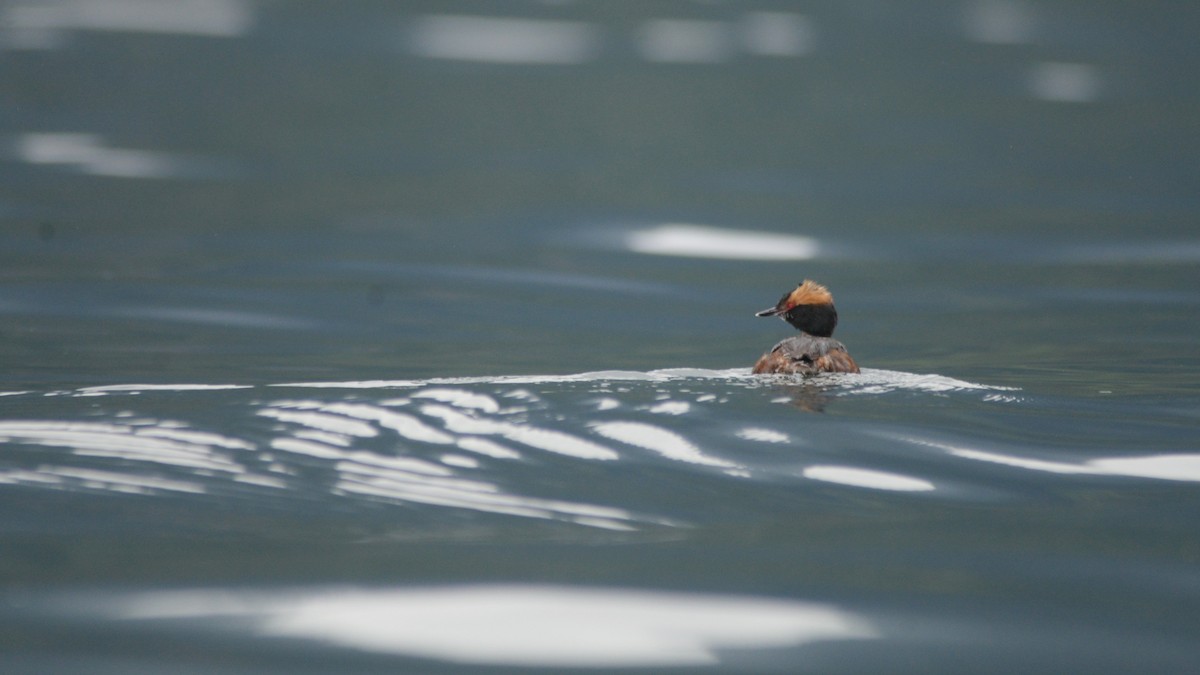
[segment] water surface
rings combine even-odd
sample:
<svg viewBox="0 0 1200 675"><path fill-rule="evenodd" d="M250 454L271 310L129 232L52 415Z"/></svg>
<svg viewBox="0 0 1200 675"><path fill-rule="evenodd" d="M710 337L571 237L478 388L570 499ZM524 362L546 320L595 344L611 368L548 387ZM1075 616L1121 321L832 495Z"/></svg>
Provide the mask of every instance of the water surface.
<svg viewBox="0 0 1200 675"><path fill-rule="evenodd" d="M0 658L4 672L236 673L701 669L734 672L1184 671L1194 663L1200 584L1197 312L1200 300L1195 101L1196 11L1176 4L1009 2L854 4L559 2L516 5L251 2L247 0L65 0L0 3L0 558ZM827 283L838 300L841 338L865 371L810 380L750 376L749 365L789 327L752 316L804 277Z"/></svg>

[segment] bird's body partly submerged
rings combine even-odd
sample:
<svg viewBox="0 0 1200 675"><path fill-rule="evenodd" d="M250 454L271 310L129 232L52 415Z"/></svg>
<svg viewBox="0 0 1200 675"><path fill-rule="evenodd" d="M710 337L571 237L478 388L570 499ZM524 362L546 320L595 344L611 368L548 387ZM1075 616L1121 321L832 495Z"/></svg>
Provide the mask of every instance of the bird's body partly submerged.
<svg viewBox="0 0 1200 675"><path fill-rule="evenodd" d="M859 373L859 368L847 351L843 344L831 338L817 337L809 335L801 335L788 338L779 342L769 351L759 358L753 369L753 373L760 374L781 373L809 376L824 372Z"/></svg>
<svg viewBox="0 0 1200 675"><path fill-rule="evenodd" d="M859 368L842 343L832 338L833 331L837 324L837 314L832 297L826 287L806 279L794 290L784 295L775 307L758 312L756 316L779 316L802 333L781 341L759 359L752 370L756 374L797 374L808 376L824 372L859 373Z"/></svg>

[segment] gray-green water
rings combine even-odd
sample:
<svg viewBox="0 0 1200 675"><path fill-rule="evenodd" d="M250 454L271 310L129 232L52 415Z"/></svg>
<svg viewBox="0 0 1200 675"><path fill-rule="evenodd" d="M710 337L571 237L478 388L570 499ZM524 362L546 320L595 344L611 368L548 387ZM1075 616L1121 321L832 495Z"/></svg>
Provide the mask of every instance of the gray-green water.
<svg viewBox="0 0 1200 675"><path fill-rule="evenodd" d="M1196 10L1185 3L1050 2L844 3L719 2L315 3L232 0L0 2L0 668L6 673L249 673L698 668L734 672L1182 672L1200 658L1200 384L1200 215ZM749 365L789 327L752 316L806 276L828 284L838 300L841 338L865 372L806 381L749 376Z"/></svg>

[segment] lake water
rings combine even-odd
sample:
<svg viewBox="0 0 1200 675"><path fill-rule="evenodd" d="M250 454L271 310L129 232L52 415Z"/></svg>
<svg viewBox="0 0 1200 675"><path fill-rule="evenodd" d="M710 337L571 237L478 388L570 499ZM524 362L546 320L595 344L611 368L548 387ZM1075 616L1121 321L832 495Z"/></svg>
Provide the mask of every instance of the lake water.
<svg viewBox="0 0 1200 675"><path fill-rule="evenodd" d="M11 0L0 4L0 662L3 673L134 673L649 672L1184 672L1200 660L1200 89L1200 8L1183 3L1061 2L832 3L730 2L311 3L240 0ZM804 379L750 376L749 365L791 328L753 315L806 277L828 284L838 301L841 338L864 372Z"/></svg>

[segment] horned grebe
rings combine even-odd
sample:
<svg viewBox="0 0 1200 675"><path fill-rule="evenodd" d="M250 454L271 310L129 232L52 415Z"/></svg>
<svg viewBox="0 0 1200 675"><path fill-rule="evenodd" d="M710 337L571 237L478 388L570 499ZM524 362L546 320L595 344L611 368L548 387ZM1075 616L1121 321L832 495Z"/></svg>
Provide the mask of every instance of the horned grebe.
<svg viewBox="0 0 1200 675"><path fill-rule="evenodd" d="M811 280L804 280L797 288L783 296L775 307L757 312L756 317L779 316L800 331L801 335L782 340L758 360L752 372L756 374L773 373L812 375L823 372L859 373L859 368L842 343L831 338L837 323L837 315L832 296L825 287Z"/></svg>

